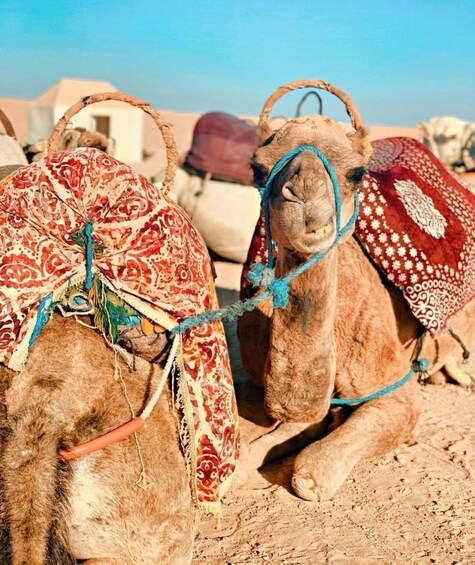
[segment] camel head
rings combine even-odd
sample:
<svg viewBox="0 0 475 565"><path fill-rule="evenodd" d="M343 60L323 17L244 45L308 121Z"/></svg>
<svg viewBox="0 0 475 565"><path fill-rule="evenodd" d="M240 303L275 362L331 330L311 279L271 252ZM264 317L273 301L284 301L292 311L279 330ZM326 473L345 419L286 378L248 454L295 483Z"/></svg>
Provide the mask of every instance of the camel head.
<svg viewBox="0 0 475 565"><path fill-rule="evenodd" d="M329 174L320 158L312 151L303 151L286 164L274 179L269 197L272 238L285 250L292 251L303 259L327 248L334 240L336 233L336 210L333 184ZM341 198L341 226L346 225L354 211L355 193L365 172L371 151L366 131L361 127L353 132L347 133L343 126L319 114L290 120L276 132L270 135L256 151L251 164L254 172L255 180L261 186L265 183L275 163L289 151L303 145L309 145L320 150L327 159L333 169L339 186Z"/></svg>

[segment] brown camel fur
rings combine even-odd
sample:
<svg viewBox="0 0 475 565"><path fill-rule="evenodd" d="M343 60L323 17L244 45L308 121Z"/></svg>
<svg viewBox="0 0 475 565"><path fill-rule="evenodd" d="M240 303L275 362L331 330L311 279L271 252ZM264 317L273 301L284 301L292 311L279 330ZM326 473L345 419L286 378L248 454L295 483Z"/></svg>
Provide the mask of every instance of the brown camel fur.
<svg viewBox="0 0 475 565"><path fill-rule="evenodd" d="M60 151L66 149L74 149L80 147L94 147L112 155L114 151L114 141L99 132L93 132L81 127L66 129L62 134L57 150ZM24 151L27 157L29 162L35 162L41 159L47 155L47 149L48 139L40 140L33 144L29 144L24 147Z"/></svg>
<svg viewBox="0 0 475 565"><path fill-rule="evenodd" d="M290 283L289 302L286 308L273 310L268 300L256 310L244 316L237 322L243 363L253 382L263 384L266 411L275 421L320 423L329 414L331 396L354 398L373 393L403 377L411 367L411 358L421 327L409 310L400 292L384 280L368 259L355 239L348 235L325 258ZM359 406L344 423L322 439L311 444L297 456L292 481L296 493L307 500L322 500L331 498L360 460L380 455L411 439L419 414L418 377L413 377L407 384L392 393ZM318 157L309 151L299 154L275 177L270 198L271 232L279 248L276 264L276 276L283 276L312 255L329 247L335 235L335 207L331 180ZM313 145L324 153L334 169L340 187L342 200L342 226L346 224L354 210L354 196L370 153L366 133L362 128L349 135L339 125L320 115L290 121L268 139L265 134L254 156L253 166L257 182L263 185L276 161L288 151L301 145ZM439 369L448 355L458 353L459 346L447 336L436 341L427 339L422 354L430 360L433 370ZM286 437L283 424L275 433L275 441L263 438L251 444L249 465L262 463L269 448L305 428L294 424ZM453 321L452 326L471 346L475 341L475 306L473 302ZM315 438L320 433L314 423Z"/></svg>
<svg viewBox="0 0 475 565"><path fill-rule="evenodd" d="M190 562L194 529L194 508L171 405L171 395L166 387L144 428L132 436L93 454L68 463L58 460L58 450L90 440L131 419L131 406L136 414L144 407L162 370L160 365L137 357L135 370L130 369L116 352L109 348L101 336L72 319L55 315L42 332L30 353L26 368L18 374L0 366L0 479L0 563L18 565L68 564L81 560L90 565L186 564ZM139 481L143 468L146 481ZM142 343L142 351L147 351L146 344Z"/></svg>

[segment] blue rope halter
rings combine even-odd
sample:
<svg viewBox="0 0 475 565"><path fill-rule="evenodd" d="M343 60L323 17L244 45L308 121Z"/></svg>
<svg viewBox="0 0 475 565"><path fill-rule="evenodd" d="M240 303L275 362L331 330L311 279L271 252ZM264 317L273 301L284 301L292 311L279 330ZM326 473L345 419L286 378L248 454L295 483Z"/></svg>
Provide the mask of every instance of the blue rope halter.
<svg viewBox="0 0 475 565"><path fill-rule="evenodd" d="M355 195L355 207L353 215L345 226L341 229L341 199L339 187L334 171L325 156L315 147L304 145L290 151L279 160L273 168L264 187L259 190L261 195L267 236L268 259L267 264L255 263L248 274L248 278L254 285L263 289L262 293L252 298L243 301L239 301L225 308L218 310L212 310L185 318L181 323L171 330L172 333L183 333L192 327L214 320L233 319L252 309L272 295L274 308L285 307L288 302L289 282L312 266L323 259L339 242L342 237L351 229L356 221L359 210L359 198ZM316 254L282 278L275 278L273 268L272 240L270 230L270 224L269 201L272 184L276 176L288 162L303 151L311 151L319 157L327 170L332 182L334 192L336 215L336 234L333 242L327 249Z"/></svg>
<svg viewBox="0 0 475 565"><path fill-rule="evenodd" d="M295 157L303 151L311 151L319 157L331 179L333 187L334 193L336 216L336 227L337 237L336 242L350 229L356 220L359 209L359 199L355 195L355 213L343 230L346 230L340 234L341 216L341 196L337 180L333 169L324 154L314 146L304 145L296 148L290 151L281 158L275 165L272 170L264 187L260 187L259 191L261 195L267 238L268 263L270 263L273 256L272 251L272 243L270 221L269 201L273 182L278 173Z"/></svg>

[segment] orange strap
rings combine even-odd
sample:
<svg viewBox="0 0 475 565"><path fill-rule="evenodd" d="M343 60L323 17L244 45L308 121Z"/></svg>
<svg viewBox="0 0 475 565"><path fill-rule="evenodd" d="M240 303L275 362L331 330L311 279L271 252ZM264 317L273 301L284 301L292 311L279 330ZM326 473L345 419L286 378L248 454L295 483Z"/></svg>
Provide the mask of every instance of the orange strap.
<svg viewBox="0 0 475 565"><path fill-rule="evenodd" d="M60 451L59 455L59 459L66 461L70 461L104 448L129 436L143 427L145 422L142 418L138 416L111 431L85 443Z"/></svg>
<svg viewBox="0 0 475 565"><path fill-rule="evenodd" d="M58 458L64 461L69 461L74 460L104 448L131 435L142 428L145 422L140 416L138 416L111 431L85 443L60 451ZM0 449L4 446L0 443Z"/></svg>

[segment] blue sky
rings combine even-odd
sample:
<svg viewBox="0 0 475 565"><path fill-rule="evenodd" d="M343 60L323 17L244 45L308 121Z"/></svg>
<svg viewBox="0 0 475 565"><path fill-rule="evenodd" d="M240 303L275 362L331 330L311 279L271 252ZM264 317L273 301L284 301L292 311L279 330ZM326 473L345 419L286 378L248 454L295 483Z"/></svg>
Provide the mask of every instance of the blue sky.
<svg viewBox="0 0 475 565"><path fill-rule="evenodd" d="M126 0L36 1L0 0L0 96L35 98L63 77L107 80L119 89L145 100L159 108L201 112L219 110L240 114L257 114L268 95L281 84L301 78L319 78L331 82L352 96L367 123L412 125L437 115L455 115L475 122L475 0L364 0L302 1L196 0ZM276 114L292 115L300 94L295 93L275 106ZM344 115L338 105L328 97L324 99L324 113L338 119Z"/></svg>

